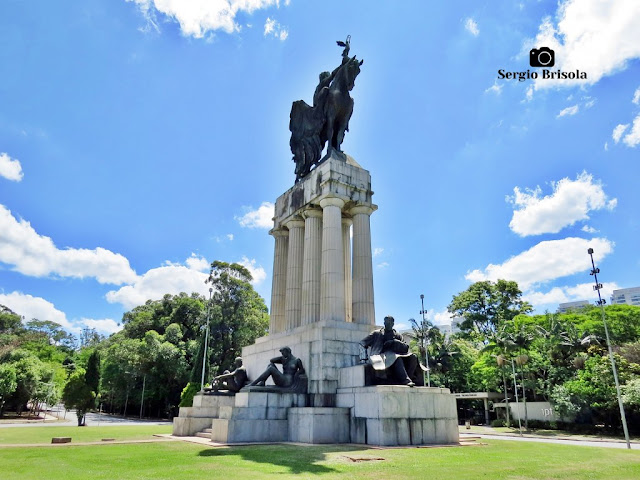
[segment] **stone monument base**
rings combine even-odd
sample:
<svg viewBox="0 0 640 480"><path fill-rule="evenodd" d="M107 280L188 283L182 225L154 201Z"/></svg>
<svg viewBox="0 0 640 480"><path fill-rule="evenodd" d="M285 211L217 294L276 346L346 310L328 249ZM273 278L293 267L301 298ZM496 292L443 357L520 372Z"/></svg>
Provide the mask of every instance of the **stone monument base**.
<svg viewBox="0 0 640 480"><path fill-rule="evenodd" d="M206 395L198 394L194 396L192 407L180 407L178 417L174 417L173 422L173 435L180 436L192 436L201 431L207 428L211 428L212 419L219 417L220 408L229 407L235 405L235 397L224 395Z"/></svg>

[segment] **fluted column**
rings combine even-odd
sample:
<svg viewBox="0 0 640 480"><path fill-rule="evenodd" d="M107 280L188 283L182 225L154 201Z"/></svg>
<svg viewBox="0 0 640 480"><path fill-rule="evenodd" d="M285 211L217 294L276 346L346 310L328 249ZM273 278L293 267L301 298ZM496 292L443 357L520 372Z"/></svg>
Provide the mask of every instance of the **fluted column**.
<svg viewBox="0 0 640 480"><path fill-rule="evenodd" d="M374 207L362 205L354 207L349 211L353 217L353 252L352 303L353 307L352 320L355 323L375 325L373 278L370 221L370 215L374 211Z"/></svg>
<svg viewBox="0 0 640 480"><path fill-rule="evenodd" d="M275 237L274 257L270 320L269 333L272 334L280 332L284 330L285 320L285 309L286 287L287 269L288 247L289 232L285 229L273 229L270 233Z"/></svg>
<svg viewBox="0 0 640 480"><path fill-rule="evenodd" d="M304 221L300 219L295 219L287 222L286 226L289 230L289 243L287 265L286 292L285 311L285 330L288 331L300 325L301 313L302 291L303 252L304 246Z"/></svg>
<svg viewBox="0 0 640 480"><path fill-rule="evenodd" d="M342 218L342 228L343 250L345 281L345 304L346 322L352 322L352 283L351 250L351 236L350 234L352 222L351 218Z"/></svg>
<svg viewBox="0 0 640 480"><path fill-rule="evenodd" d="M344 259L343 252L341 209L344 205L344 201L335 197L321 199L320 204L323 210L322 245L321 284L320 320L345 321Z"/></svg>
<svg viewBox="0 0 640 480"><path fill-rule="evenodd" d="M322 249L322 218L323 214L322 210L310 208L302 212L305 219L304 240L304 253L303 258L301 324L303 325L313 323L319 321L320 315L320 288Z"/></svg>

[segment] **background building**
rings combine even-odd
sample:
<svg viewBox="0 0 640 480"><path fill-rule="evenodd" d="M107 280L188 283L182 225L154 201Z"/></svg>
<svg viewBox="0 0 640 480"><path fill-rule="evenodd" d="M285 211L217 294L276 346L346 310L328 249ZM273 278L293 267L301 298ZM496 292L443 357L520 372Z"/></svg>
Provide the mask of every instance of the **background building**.
<svg viewBox="0 0 640 480"><path fill-rule="evenodd" d="M614 290L611 299L611 304L624 304L640 306L640 287L633 287L631 288Z"/></svg>
<svg viewBox="0 0 640 480"><path fill-rule="evenodd" d="M576 301L570 302L560 303L557 310L557 313L565 313L570 310L575 309L581 308L582 307L590 305L589 301L585 300L579 300L581 301Z"/></svg>

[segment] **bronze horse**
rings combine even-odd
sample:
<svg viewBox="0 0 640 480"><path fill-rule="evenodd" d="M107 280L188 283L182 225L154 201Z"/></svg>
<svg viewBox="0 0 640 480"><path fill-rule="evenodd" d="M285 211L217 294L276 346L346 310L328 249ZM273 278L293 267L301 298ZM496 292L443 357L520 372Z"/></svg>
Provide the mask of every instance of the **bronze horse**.
<svg viewBox="0 0 640 480"><path fill-rule="evenodd" d="M330 156L333 150L340 152L340 148L352 114L354 102L349 93L353 88L355 83L355 79L360 72L360 67L364 60L358 61L355 56L343 64L338 70L329 88L324 105L324 115L325 121L321 135L322 142L328 142L327 151L327 156Z"/></svg>
<svg viewBox="0 0 640 480"><path fill-rule="evenodd" d="M314 94L314 105L310 106L302 100L293 102L290 118L290 124L289 128L292 133L290 141L290 145L296 167L296 182L308 174L314 166L321 162L321 154L325 144L328 143L326 159L333 151L341 152L340 148L352 114L354 102L349 93L353 89L355 80L360 71L360 67L364 62L345 55L342 64L331 73L323 72L320 76L320 82Z"/></svg>

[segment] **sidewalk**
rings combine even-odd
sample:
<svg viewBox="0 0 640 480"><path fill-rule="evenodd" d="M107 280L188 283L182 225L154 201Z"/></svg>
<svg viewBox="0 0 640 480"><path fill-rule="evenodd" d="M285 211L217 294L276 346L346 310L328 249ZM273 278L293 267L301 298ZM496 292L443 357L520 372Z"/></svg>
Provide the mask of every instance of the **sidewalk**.
<svg viewBox="0 0 640 480"><path fill-rule="evenodd" d="M626 442L624 438L577 434L564 431L546 430L532 430L519 432L517 428L506 429L506 427L497 428L482 426L471 426L469 430L464 426L459 426L459 432L462 438L470 436L479 436L483 438L500 438L514 440L547 441L554 443L561 443L573 442L584 445L601 446L616 446L626 448ZM632 449L640 449L640 439L631 437L631 443Z"/></svg>

